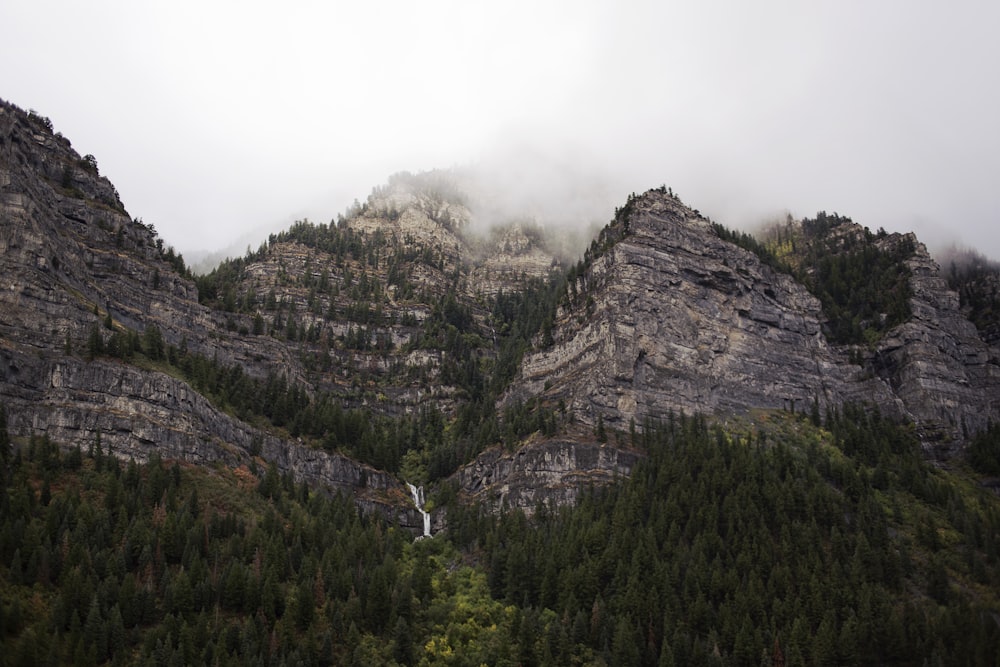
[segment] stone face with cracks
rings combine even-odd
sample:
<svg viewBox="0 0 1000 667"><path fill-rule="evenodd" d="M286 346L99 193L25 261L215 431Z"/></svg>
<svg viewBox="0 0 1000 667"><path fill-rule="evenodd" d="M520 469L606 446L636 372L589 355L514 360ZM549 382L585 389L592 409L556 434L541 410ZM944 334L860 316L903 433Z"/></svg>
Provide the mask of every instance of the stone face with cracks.
<svg viewBox="0 0 1000 667"><path fill-rule="evenodd" d="M741 412L756 408L807 410L814 400L823 408L863 400L894 416L915 420L928 445L943 453L961 441L963 425L974 431L1000 415L1000 366L997 353L976 335L975 327L959 312L957 295L949 289L921 243L910 261L913 318L889 333L860 365L850 362L847 350L830 345L823 334L824 318L819 301L790 276L763 265L755 255L718 238L707 221L672 197L653 190L632 201L629 216L617 222L625 231L620 240L595 259L580 279L576 304L561 309L553 334L554 345L525 356L520 374L504 400L540 395L551 401L562 400L583 423L595 424L598 418L619 429L676 411L712 413Z"/></svg>
<svg viewBox="0 0 1000 667"><path fill-rule="evenodd" d="M935 455L951 455L961 443L965 432L976 432L1000 417L1000 351L983 340L972 323L960 311L958 294L949 289L937 263L931 258L925 246L911 237L917 251L907 262L911 272L911 319L893 329L879 342L873 357L873 365L878 375L884 378L923 433L924 439L933 447Z"/></svg>
<svg viewBox="0 0 1000 667"><path fill-rule="evenodd" d="M121 332L157 327L166 341L260 378L277 371L308 392L333 388L348 407L371 406L388 414L404 414L431 402L447 414L457 404L456 390L439 384L445 351L406 347L456 275L481 337L491 338L480 296L517 289L525 277L543 277L558 263L527 228L515 226L474 244L461 233L470 211L405 184L374 197L366 212L345 223L368 238L396 238L401 256L430 256L403 265L409 282L428 295L427 301L397 300L393 285L386 289L387 322L376 330L394 344L386 355L333 348L340 370L317 380L301 363L304 348L272 336L239 334L240 326L252 328L251 314L216 311L199 303L195 282L174 270L152 228L128 217L113 186L75 153L66 139L41 129L24 113L0 102L0 394L13 435L47 434L62 445L88 447L100 432L103 446L117 456L146 460L155 451L163 457L235 465L270 462L301 480L353 494L364 511L379 511L417 531L423 523L399 480L356 461L266 432L223 412L183 381L168 374L106 359L83 360L83 349L94 324ZM615 243L608 243L572 287L578 298L561 309L551 330L552 345L529 352L504 401L540 396L552 405L561 400L579 423L622 429L674 411L727 413L759 408L806 408L816 399L823 407L853 400L871 401L888 413L914 419L930 447L950 452L963 434L1000 417L1000 354L976 334L922 244L910 260L913 318L889 332L860 365L825 340L820 303L792 278L762 265L755 256L719 239L707 221L669 195L652 192L632 201ZM584 487L628 474L639 456L631 450L598 444L584 431L563 437L530 441L515 453L492 448L455 475L465 496L531 511L539 502L573 502ZM246 265L241 289L262 299L271 288L300 315L300 326L323 325L329 342L358 325L311 312L308 288L296 282L300 275L334 268L330 257L299 243L273 243L262 257ZM356 366L385 380L377 392L353 387L350 370ZM419 380L391 378L394 363L421 371ZM363 268L387 285L385 262ZM323 314L349 304L323 300ZM434 512L435 531L446 518Z"/></svg>
<svg viewBox="0 0 1000 667"><path fill-rule="evenodd" d="M899 412L900 407L883 381L862 378L862 368L848 363L823 337L820 303L789 276L771 270L750 253L717 238L708 222L669 196L652 193L637 199L628 222L629 233L592 264L585 278L588 298L593 300L592 315L581 315L578 306L561 310L551 348L527 356L512 395L541 394L566 401L582 421L593 424L600 415L606 423L622 428L632 420L664 417L670 410L713 413L763 408L805 408L815 399L822 405L839 404L850 398L873 400Z"/></svg>
<svg viewBox="0 0 1000 667"><path fill-rule="evenodd" d="M147 460L154 451L163 457L234 465L272 462L281 470L316 485L352 493L363 509L383 511L407 527L422 528L419 513L397 501L405 498L405 488L391 475L336 454L305 446L298 439L280 437L224 413L182 380L168 374L107 359L84 360L88 336L96 326L102 336L157 327L165 344L180 347L261 380L274 372L308 392L333 390L347 408L363 406L395 416L431 403L446 412L454 408L453 389L436 382L445 352L405 347L434 306L433 297L450 288L452 275L473 250L459 233L470 215L464 207L426 196L405 183L373 199L370 210L348 224L361 235L400 239L405 256L431 257L431 264L413 261L403 266L409 280L430 298L398 304L389 288L385 306L388 323L412 319L416 324L388 324L375 331L393 342L390 354L334 349L335 371L319 378L306 372L302 359L322 348L304 350L279 337L241 333L254 327L251 314L216 310L200 304L194 281L177 272L154 229L128 216L113 185L82 159L66 140L15 107L0 102L0 401L8 409L10 431L16 436L46 434L61 445L88 447L101 433L102 446L118 457ZM271 244L264 255L246 266L241 297L256 289L259 300L276 287L277 297L300 315L299 325L325 328L325 340L334 341L359 324L315 314L308 301L309 289L297 284L300 276L330 270L330 281L342 280L344 271L329 254L292 242ZM490 289L514 289L524 278L552 265L553 258L539 253L531 240L513 230L495 245L477 243L476 250L491 276ZM338 370L357 368L394 379L373 392ZM356 276L365 270L386 285L387 262L372 266L348 259ZM391 370L397 364L419 370L422 384ZM350 304L346 289L339 303L322 302L324 313ZM506 273L490 269L495 254ZM388 207L401 212L398 216L378 213Z"/></svg>
<svg viewBox="0 0 1000 667"><path fill-rule="evenodd" d="M160 249L154 230L128 217L111 183L84 165L66 139L35 127L28 115L0 101L0 402L5 406L12 435L46 434L62 446L88 448L100 434L103 449L120 458L146 461L155 452L165 458L230 465L273 462L279 470L311 484L354 495L365 508L389 513L406 525L420 524L405 512L398 512L383 500L406 491L393 476L343 456L307 447L294 440L280 438L223 413L185 382L164 373L106 359L84 360L80 354L95 323L106 338L111 332L104 327L109 314L114 330L143 332L148 326L158 327L166 343L180 345L227 365L238 365L251 376L260 377L277 368L295 382L303 376L293 354L280 341L264 336L249 337L226 331L225 316L199 304L194 282L178 274Z"/></svg>
<svg viewBox="0 0 1000 667"><path fill-rule="evenodd" d="M641 456L637 451L594 442L591 436L581 437L559 437L548 439L531 439L513 452L496 447L484 452L472 463L464 467L455 475L460 491L468 498L478 500L494 510L519 508L530 516L539 505L552 504L559 505L574 504L582 492L589 487L606 484L617 478L627 477Z"/></svg>
<svg viewBox="0 0 1000 667"><path fill-rule="evenodd" d="M61 359L42 365L0 349L0 381L10 390L8 424L13 433L45 433L56 442L86 450L100 435L103 448L119 458L146 462L154 452L165 458L237 466L258 457L303 481L350 493L360 490L383 492L404 489L394 477L346 457L307 447L266 433L221 412L187 384L165 374L146 371L116 361Z"/></svg>

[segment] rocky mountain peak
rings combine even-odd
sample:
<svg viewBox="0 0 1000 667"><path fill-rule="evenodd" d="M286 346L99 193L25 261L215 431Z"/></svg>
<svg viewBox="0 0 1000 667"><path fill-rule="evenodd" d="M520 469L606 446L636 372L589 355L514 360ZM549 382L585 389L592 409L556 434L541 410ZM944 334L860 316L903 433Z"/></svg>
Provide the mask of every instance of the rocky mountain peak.
<svg viewBox="0 0 1000 667"><path fill-rule="evenodd" d="M528 217L485 223L449 173L399 174L329 224L302 221L204 276L193 276L151 227L129 217L111 184L44 121L9 105L0 105L0 401L8 407L15 438L44 433L65 446L87 446L98 438L115 456L145 460L153 450L175 458L258 468L271 464L304 480L356 493L365 508L407 501L401 475L432 482L452 475L465 494L526 507L546 498L570 502L583 485L628 473L639 454L594 437L598 425L624 433L681 411L726 416L762 409L829 410L855 400L875 405L884 413L914 422L934 452L955 450L964 436L1000 417L1000 356L966 317L968 310L923 246L912 236L876 234L833 215L786 228L777 239L750 243L706 219L664 187L630 196L576 264L568 267L548 232ZM856 289L857 274L886 278L869 288L891 296L883 301ZM870 308L862 312L850 297L860 295ZM415 507L401 519L420 525Z"/></svg>
<svg viewBox="0 0 1000 667"><path fill-rule="evenodd" d="M837 404L850 395L882 392L878 384L851 382L861 370L838 358L821 334L821 310L818 301L793 279L762 264L755 255L716 237L709 222L666 191L654 190L629 200L591 248L589 267L571 279L553 334L554 345L526 357L514 394L542 393L554 400L565 400L584 421L625 425L663 417L670 411L704 412L804 406L815 400L823 404Z"/></svg>
<svg viewBox="0 0 1000 667"><path fill-rule="evenodd" d="M462 260L462 231L469 225L471 214L460 193L442 171L416 175L401 173L390 178L387 185L374 188L364 204L351 206L342 222L352 229L365 234L379 234L402 243L405 247L421 249L428 248L437 249L451 266L457 266Z"/></svg>
<svg viewBox="0 0 1000 667"><path fill-rule="evenodd" d="M362 506L398 513L384 501L404 488L394 477L341 455L307 446L277 429L265 429L235 415L231 402L217 393L222 384L262 382L265 377L277 378L279 387L295 386L293 394L305 397L314 392L294 351L276 338L240 333L234 314L200 305L196 285L179 256L159 238L153 227L132 219L123 209L113 186L98 173L95 159L78 155L67 140L52 132L51 122L0 102L0 351L0 402L7 411L7 426L16 438L42 434L64 447L101 445L104 451L120 458L147 461L154 452L165 458L257 468L272 463L281 471L326 488L356 493ZM403 512L401 522L417 521ZM220 385L220 373L230 379Z"/></svg>
<svg viewBox="0 0 1000 667"><path fill-rule="evenodd" d="M825 230L828 247L854 252L858 239L871 241L873 259L893 250L885 271L907 288L909 314L874 344L846 346L828 341L832 316L845 317L838 301L827 301L826 283L813 283L822 300L792 275L792 270L763 251L751 252L722 237L718 228L662 188L631 197L592 245L582 265L571 276L548 346L527 356L507 398L537 395L566 404L585 422L624 426L665 417L671 410L723 414L762 408L804 409L814 404L823 411L853 400L874 404L887 413L915 420L936 452L945 451L962 441L962 430L983 428L985 416L1000 414L997 356L959 313L957 295L948 289L935 262L912 235L875 235L847 220L836 219Z"/></svg>

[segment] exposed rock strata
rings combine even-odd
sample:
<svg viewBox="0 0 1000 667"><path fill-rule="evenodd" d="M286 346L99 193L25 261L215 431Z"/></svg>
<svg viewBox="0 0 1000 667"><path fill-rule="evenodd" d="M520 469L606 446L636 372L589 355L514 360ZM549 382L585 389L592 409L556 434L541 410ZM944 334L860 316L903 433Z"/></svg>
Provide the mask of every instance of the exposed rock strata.
<svg viewBox="0 0 1000 667"><path fill-rule="evenodd" d="M553 345L528 356L507 399L541 394L552 401L562 400L582 421L593 424L599 418L620 428L675 411L718 413L740 412L755 408L806 409L816 400L822 408L860 400L879 406L884 412L916 421L928 446L943 454L962 441L962 428L976 430L1000 416L1000 364L995 350L987 346L958 309L958 295L947 288L938 268L920 243L908 266L912 272L912 319L889 332L861 366L849 362L848 350L830 346L822 333L824 318L819 301L789 275L773 271L752 254L718 238L709 222L665 192L651 191L632 201L604 238L620 237L594 258L569 294L577 293L560 312L553 335Z"/></svg>
<svg viewBox="0 0 1000 667"><path fill-rule="evenodd" d="M171 375L105 359L84 362L81 352L95 323L122 332L158 327L166 343L187 348L258 378L277 372L308 393L331 390L346 407L366 406L386 415L412 412L429 403L449 415L462 398L458 389L443 383L447 351L432 344L408 345L440 311L446 294L472 313L463 335L484 341L493 339L482 296L519 289L525 278L542 278L561 263L529 226L514 225L481 238L471 234L472 213L444 181L423 183L420 177L398 177L338 223L371 243L363 258L293 241L271 242L241 266L236 295L244 306L211 308L199 303L195 283L177 268L153 228L129 217L111 183L40 120L0 102L0 395L15 435L45 433L62 444L88 446L98 435L114 455L145 460L154 449L165 457L237 465L258 459L318 485L355 493L363 509L387 513L402 524L419 530L420 518L397 479L362 464L270 434L220 411L187 384ZM758 408L805 408L862 399L917 422L927 442L946 452L968 430L1000 418L1000 354L979 338L921 244L911 260L913 318L890 332L860 365L825 340L820 303L792 278L762 265L756 256L719 239L704 218L660 190L632 200L605 237L595 244L554 324L526 359L506 399L538 397L564 406L580 422L624 429L673 411L729 413ZM547 441L531 441L514 454L492 448L456 475L465 496L531 511L541 501L573 502L584 487L630 473L636 453L598 444L579 433ZM284 335L279 322L293 312L298 330L318 331L313 337ZM378 346L348 345L344 340L363 325ZM352 297L362 274L377 280L379 288ZM377 316L351 309L369 301ZM269 297L283 304L283 310L262 307ZM485 363L494 351L486 344L478 350ZM260 318L270 334L252 334ZM326 293L314 288L320 279L329 281ZM389 281L391 269L406 279Z"/></svg>
<svg viewBox="0 0 1000 667"><path fill-rule="evenodd" d="M822 315L819 302L789 276L762 265L756 256L719 239L705 220L669 195L651 192L633 201L625 236L594 261L579 282L577 304L561 309L554 334L554 346L526 357L512 396L542 393L552 400L563 399L580 419L593 424L599 416L622 429L633 419L640 427L645 418L663 418L669 411L708 412L744 411L753 408L805 408L815 400L825 407L853 398L874 401L897 413L902 409L884 383L864 377L862 367L851 365L829 346L821 331Z"/></svg>
<svg viewBox="0 0 1000 667"><path fill-rule="evenodd" d="M907 263L911 272L911 319L891 330L880 342L871 361L878 374L886 379L905 407L909 416L923 429L926 441L934 445L938 454L947 454L961 444L964 432L975 432L985 427L989 420L1000 419L1000 354L981 339L975 327L960 311L958 294L948 287L938 265L930 256L925 246L911 237L917 251Z"/></svg>
<svg viewBox="0 0 1000 667"><path fill-rule="evenodd" d="M122 363L96 360L88 363L66 358L40 363L7 348L0 350L0 381L9 411L9 429L15 434L42 433L65 445L86 449L99 439L106 452L120 458L144 462L155 452L165 458L181 459L196 463L220 463L233 467L258 459L274 463L281 472L294 475L297 479L343 492L381 495L394 491L402 493L403 487L394 477L348 458L279 439L218 411L187 384L165 374L145 371Z"/></svg>
<svg viewBox="0 0 1000 667"><path fill-rule="evenodd" d="M187 345L191 349L260 377L276 367L295 379L302 374L287 347L270 337L244 337L231 332L224 336L224 316L199 305L194 284L176 273L151 228L131 219L125 212L112 185L77 155L66 141L15 108L0 104L0 363L0 400L8 410L8 426L14 435L44 434L66 446L90 447L100 432L102 446L115 456L143 461L155 450L163 457L239 466L257 456L310 483L363 496L372 507L385 506L378 498L405 489L394 477L347 458L306 447L276 437L220 412L186 383L168 375L109 360L84 361L78 354L66 355L66 346L79 353L94 323L103 323L109 312L115 329L141 331L157 325L167 343Z"/></svg>
<svg viewBox="0 0 1000 667"><path fill-rule="evenodd" d="M638 452L595 442L589 437L558 437L547 440L531 440L512 452L496 447L484 452L472 463L460 470L455 477L463 494L496 510L519 508L530 516L540 504L574 504L585 489L606 484L617 478L628 476L640 458Z"/></svg>
<svg viewBox="0 0 1000 667"><path fill-rule="evenodd" d="M350 301L346 271L367 272L386 285L384 253L373 263L354 260L339 264L330 254L296 243L265 244L266 253L246 266L242 299L255 292L261 303L270 290L303 327L319 326L324 331L320 341L290 341L277 336L251 334L253 314L216 310L200 305L194 282L179 273L153 228L129 217L112 184L98 174L95 162L82 159L45 121L0 102L0 400L7 408L14 435L45 434L67 446L89 446L100 432L103 446L115 455L145 460L154 449L162 456L237 466L258 456L310 483L362 494L358 503L396 516L405 525L420 528L419 514L407 505L403 487L391 476L356 462L277 437L223 413L179 378L110 360L82 360L88 335L96 325L106 338L106 321L119 333L157 327L167 345L181 346L257 378L277 372L308 391L334 390L348 407L367 406L393 415L430 401L448 413L454 404L454 390L438 382L444 351L405 347L432 310L433 302L400 302L387 290L384 325L371 328L372 336L387 335L394 351L344 350L333 343L360 324L345 317L332 321L318 314L302 278L315 278L325 269L344 289L340 302L321 301L320 312L343 312ZM433 299L467 271L471 242L461 235L470 215L461 202L403 181L377 192L344 224L371 239L393 240L418 259L403 267L410 282ZM516 289L525 272L507 258L497 289ZM333 356L333 368L325 374L307 371L301 360L323 353ZM514 254L548 266L553 262L519 238ZM463 298L473 305L478 293L470 288ZM383 500L397 495L403 502L393 508ZM499 255L486 243L485 260ZM357 379L360 370L379 381Z"/></svg>
<svg viewBox="0 0 1000 667"><path fill-rule="evenodd" d="M554 254L545 249L537 233L518 222L507 227L493 230L488 241L484 243L483 254L477 260L471 271L470 283L475 291L487 295L494 295L502 290L509 291L511 287L519 285L527 278L542 279L547 278L554 269L560 268L560 262Z"/></svg>
<svg viewBox="0 0 1000 667"><path fill-rule="evenodd" d="M65 138L49 133L12 107L0 105L0 248L0 308L5 315L0 322L0 335L30 347L61 351L69 344L82 350L92 325L110 315L116 326L142 332L149 326L157 326L167 344L180 345L184 340L189 349L228 364L240 364L250 375L263 376L274 363L293 369L295 365L287 348L267 339L256 340L251 347L237 336L218 336L225 327L225 316L198 305L195 284L174 271L153 228L130 218L109 181L84 164Z"/></svg>

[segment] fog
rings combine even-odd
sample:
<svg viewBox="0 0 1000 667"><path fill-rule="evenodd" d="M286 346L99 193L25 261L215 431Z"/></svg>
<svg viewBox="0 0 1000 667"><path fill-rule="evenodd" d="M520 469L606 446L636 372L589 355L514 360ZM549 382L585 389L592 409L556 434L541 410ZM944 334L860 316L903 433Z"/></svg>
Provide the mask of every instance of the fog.
<svg viewBox="0 0 1000 667"><path fill-rule="evenodd" d="M130 214L151 223L186 256L232 246L237 254L299 218L328 221L396 172L473 167L491 176L486 219L522 214L582 230L607 221L629 193L667 184L690 205L729 227L748 227L790 212L795 218L834 210L876 230L913 231L932 246L965 245L1000 259L997 180L1000 170L1000 42L993 33L1000 20L1000 3L968 0L811 3L718 1L533 3L519 0L489 5L463 2L212 2L133 3L122 0L3 2L0 97L49 117L81 154L92 153L119 191Z"/></svg>

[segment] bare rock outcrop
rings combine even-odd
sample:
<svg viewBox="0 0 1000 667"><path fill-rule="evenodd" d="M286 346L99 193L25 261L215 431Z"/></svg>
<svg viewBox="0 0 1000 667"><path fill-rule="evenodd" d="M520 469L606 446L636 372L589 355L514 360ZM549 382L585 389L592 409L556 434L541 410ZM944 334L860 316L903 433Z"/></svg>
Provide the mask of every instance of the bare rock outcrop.
<svg viewBox="0 0 1000 667"><path fill-rule="evenodd" d="M492 230L486 240L481 243L481 253L470 272L470 283L475 291L487 295L493 295L521 284L526 279L546 279L554 269L560 268L560 262L554 253L546 249L541 233L538 229L515 221L509 226Z"/></svg>
<svg viewBox="0 0 1000 667"><path fill-rule="evenodd" d="M1000 417L1000 357L960 310L958 296L947 284L925 247L913 237L889 236L884 243L908 242L915 249L906 263L910 276L912 317L889 331L872 349L832 346L824 336L824 315L819 301L791 276L768 268L757 256L719 238L708 221L661 189L631 200L591 248L585 270L574 277L548 346L527 356L507 399L538 395L563 402L586 424L599 419L619 428L674 411L713 413L743 412L752 408L805 409L815 401L823 408L857 400L875 405L885 413L915 422L930 454L946 457L959 449L966 436ZM843 234L863 233L855 224L839 230Z"/></svg>
<svg viewBox="0 0 1000 667"><path fill-rule="evenodd" d="M908 321L894 328L879 343L872 358L872 364L878 374L885 379L908 413L923 431L924 440L933 448L936 455L947 455L954 452L963 442L965 434L983 429L989 421L1000 419L1000 354L981 338L974 325L961 313L958 294L949 288L939 266L931 257L926 248L913 237L915 253L907 263L911 273L910 283L913 295L910 301L912 316Z"/></svg>
<svg viewBox="0 0 1000 667"><path fill-rule="evenodd" d="M469 206L447 174L398 175L334 223L319 226L303 221L227 266L226 279L196 281L152 227L132 218L92 157L80 157L46 120L0 101L0 394L14 436L45 434L64 445L86 447L100 435L104 447L117 456L145 461L152 453L200 463L270 464L313 484L354 494L363 510L379 511L419 531L422 519L393 475L231 415L225 401L193 388L205 386L154 355L132 364L89 352L89 337L157 332L168 351L191 351L214 369L258 379L279 377L308 399L323 395L342 408L395 417L418 414L426 407L451 418L476 390L474 381L499 358L503 330L489 297L518 290L564 266L545 235L529 221L480 231ZM598 422L621 432L677 411L728 414L760 408L806 410L861 400L916 424L933 455L957 451L965 436L1000 418L1000 353L966 317L934 261L914 238L909 259L912 315L869 347L831 345L821 303L802 284L721 237L707 220L662 188L630 199L569 275L563 302L555 316L545 311L538 335L498 406L534 399L571 417L581 428L553 439L530 438L516 452L490 448L455 474L464 497L529 511L540 503L573 503L583 488L629 474L639 455L627 448L598 443L592 435ZM857 231L846 225L835 230L846 242Z"/></svg>
<svg viewBox="0 0 1000 667"><path fill-rule="evenodd" d="M762 264L756 256L716 237L708 221L665 192L652 191L630 201L627 209L591 250L589 266L570 288L568 301L559 313L551 346L526 357L509 398L540 394L552 401L562 400L583 422L593 424L600 416L608 425L624 428L632 421L641 426L646 418L661 418L671 411L713 413L740 412L755 408L806 408L815 400L822 406L837 405L846 400L869 400L901 415L903 407L884 382L864 375L863 367L851 364L829 345L822 332L822 314L819 302L795 280Z"/></svg>
<svg viewBox="0 0 1000 667"><path fill-rule="evenodd" d="M314 485L351 494L382 496L404 488L393 476L337 454L311 448L270 435L219 411L187 384L168 375L146 371L120 362L99 360L88 362L70 358L51 359L41 364L6 347L0 350L0 382L9 408L8 421L10 430L15 434L44 433L56 442L85 450L99 440L104 451L121 459L147 461L154 452L162 457L204 464L218 463L234 467L254 461L274 463L279 471Z"/></svg>
<svg viewBox="0 0 1000 667"><path fill-rule="evenodd" d="M529 516L540 506L575 504L581 493L589 488L604 485L629 475L641 456L637 451L594 441L593 436L532 438L514 451L507 451L500 447L494 447L478 456L475 461L464 467L455 476L460 490L467 498L476 500L495 510L519 508Z"/></svg>
<svg viewBox="0 0 1000 667"><path fill-rule="evenodd" d="M110 182L98 174L95 160L80 158L67 139L53 133L47 121L0 102L0 400L7 409L9 430L16 436L45 435L64 446L88 448L100 436L102 447L115 456L145 461L152 454L200 463L244 464L256 460L311 483L357 495L380 507L379 498L406 491L393 476L340 455L314 449L258 429L223 412L185 382L166 373L108 359L84 360L87 335L96 327L105 337L112 332L141 331L156 326L166 344L179 345L257 377L277 369L294 380L303 374L289 349L276 339L227 331L225 316L199 304L193 280L180 274L153 228L129 217Z"/></svg>

